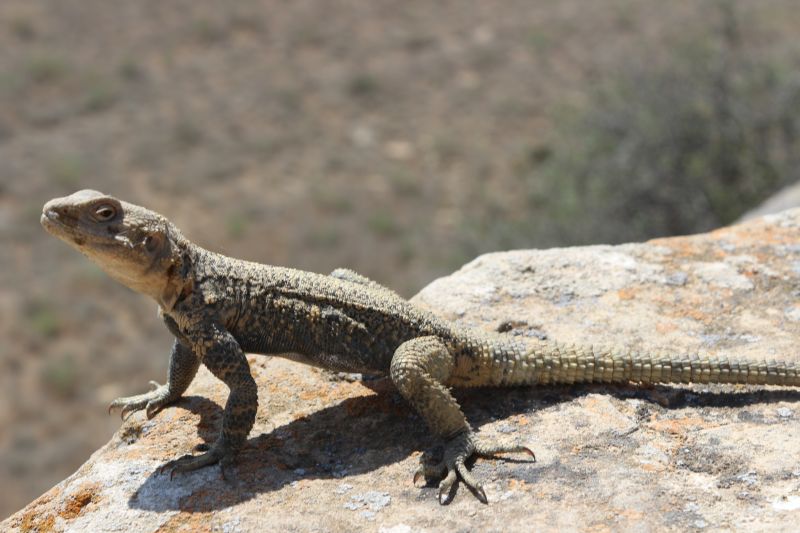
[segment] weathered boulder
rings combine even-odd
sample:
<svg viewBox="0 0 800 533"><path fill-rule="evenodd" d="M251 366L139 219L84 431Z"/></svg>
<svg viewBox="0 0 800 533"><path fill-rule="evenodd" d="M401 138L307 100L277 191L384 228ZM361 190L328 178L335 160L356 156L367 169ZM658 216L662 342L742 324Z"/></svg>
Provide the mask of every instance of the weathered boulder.
<svg viewBox="0 0 800 533"><path fill-rule="evenodd" d="M767 199L758 206L750 210L740 217L740 221L748 220L770 214L774 214L788 209L797 208L800 204L800 183L796 183L785 187Z"/></svg>
<svg viewBox="0 0 800 533"><path fill-rule="evenodd" d="M477 460L473 472L485 481L490 505L481 505L463 486L449 507L437 504L435 488L415 488L411 480L421 450L438 444L386 380L354 382L278 358L249 357L260 391L260 414L238 467L238 485L225 484L216 467L171 478L156 471L160 465L213 437L227 390L203 370L182 402L147 421L141 412L125 421L116 435L74 474L1 524L2 531L406 531L663 530L687 529L796 531L800 512L800 391L739 386L661 386L653 387L590 385L461 391L456 394L473 424L486 434L531 444L539 460ZM800 361L800 209L701 235L656 240L641 244L521 251L485 255L424 289L415 300L444 316L478 328L506 331L508 335L545 336L570 342L627 345L641 351L724 354L729 356Z"/></svg>

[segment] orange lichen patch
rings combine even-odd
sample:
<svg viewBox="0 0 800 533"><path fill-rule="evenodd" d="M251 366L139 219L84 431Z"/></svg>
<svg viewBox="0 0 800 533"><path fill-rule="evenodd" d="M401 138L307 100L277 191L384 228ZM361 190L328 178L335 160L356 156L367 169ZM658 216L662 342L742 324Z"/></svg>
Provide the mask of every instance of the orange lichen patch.
<svg viewBox="0 0 800 533"><path fill-rule="evenodd" d="M662 472L667 468L663 465L658 463L642 463L638 466L643 470L649 472Z"/></svg>
<svg viewBox="0 0 800 533"><path fill-rule="evenodd" d="M674 315L679 316L684 316L703 323L711 323L714 317L696 308L691 309L686 309L680 310Z"/></svg>
<svg viewBox="0 0 800 533"><path fill-rule="evenodd" d="M688 417L679 419L655 420L646 425L650 428L661 433L669 433L675 435L682 435L694 430L703 429L716 426L699 417Z"/></svg>
<svg viewBox="0 0 800 533"><path fill-rule="evenodd" d="M666 322L658 322L655 327L657 333L662 334L662 335L676 331L678 328L674 323Z"/></svg>
<svg viewBox="0 0 800 533"><path fill-rule="evenodd" d="M517 415L513 415L507 419L509 422L515 424L522 426L528 425L530 422L528 418L524 415L521 414Z"/></svg>
<svg viewBox="0 0 800 533"><path fill-rule="evenodd" d="M20 531L24 533L32 532L41 533L47 533L54 531L55 521L55 517L51 514L40 515L34 512L30 512L23 515L20 525Z"/></svg>
<svg viewBox="0 0 800 533"><path fill-rule="evenodd" d="M707 301L687 295L685 299L678 304L666 302L661 308L661 312L664 316L672 318L688 318L704 324L709 324L713 322L715 318L714 314L703 311L702 307L706 305Z"/></svg>
<svg viewBox="0 0 800 533"><path fill-rule="evenodd" d="M212 525L210 519L211 513L202 513L180 512L173 516L156 530L159 533L164 533L193 532L203 533L212 531Z"/></svg>
<svg viewBox="0 0 800 533"><path fill-rule="evenodd" d="M321 400L325 403L332 403L346 398L373 395L375 393L360 383L354 382L352 383L347 382L341 383L331 387L316 388L302 391L298 395L301 399L306 401L316 399Z"/></svg>
<svg viewBox="0 0 800 533"><path fill-rule="evenodd" d="M634 299L636 294L637 290L633 288L624 288L617 291L617 295L619 299L623 301L630 300Z"/></svg>
<svg viewBox="0 0 800 533"><path fill-rule="evenodd" d="M81 514L85 507L91 503L95 503L101 499L97 491L100 486L96 483L84 483L77 488L77 490L68 495L63 507L59 514L61 517L69 520L74 518Z"/></svg>
<svg viewBox="0 0 800 533"><path fill-rule="evenodd" d="M755 224L747 224L749 225L735 226L728 228L725 234L741 245L752 243L760 245L771 245L794 244L797 240L797 232L795 228L782 228L775 225ZM711 234L716 236L716 231Z"/></svg>
<svg viewBox="0 0 800 533"><path fill-rule="evenodd" d="M526 490L528 485L527 484L524 480L513 479L509 479L509 489L516 490Z"/></svg>
<svg viewBox="0 0 800 533"><path fill-rule="evenodd" d="M706 243L700 242L696 239L681 237L670 237L666 238L660 238L647 241L650 244L669 248L675 257L688 258L695 257L706 254L708 249Z"/></svg>
<svg viewBox="0 0 800 533"><path fill-rule="evenodd" d="M32 502L26 508L15 515L12 519L12 523L16 522L21 532L25 533L30 532L45 533L53 531L55 523L55 515L51 512L49 504L61 494L62 490L58 487L55 487Z"/></svg>

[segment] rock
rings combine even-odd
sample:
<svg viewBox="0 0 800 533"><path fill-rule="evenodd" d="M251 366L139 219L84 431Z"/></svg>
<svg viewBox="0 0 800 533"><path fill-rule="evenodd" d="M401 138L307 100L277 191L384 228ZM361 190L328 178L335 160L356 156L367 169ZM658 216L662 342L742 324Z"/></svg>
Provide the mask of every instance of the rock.
<svg viewBox="0 0 800 533"><path fill-rule="evenodd" d="M227 389L202 370L183 401L148 421L141 412L125 421L116 435L74 474L1 524L2 531L339 531L419 531L579 529L618 530L796 530L800 505L800 425L793 415L800 392L743 386L665 386L651 387L588 385L455 392L472 423L486 434L531 444L539 462L478 460L472 469L486 484L490 505L482 505L462 486L449 507L437 504L435 488L415 488L411 482L420 451L438 444L386 380L351 382L283 359L248 356L261 393L258 419L237 468L239 484L225 484L217 466L170 479L156 471L161 464L214 437ZM486 254L424 289L414 300L451 319L481 329L577 342L626 345L641 351L722 354L738 357L800 360L800 323L796 322L800 250L800 209L701 235L656 240L640 244Z"/></svg>
<svg viewBox="0 0 800 533"><path fill-rule="evenodd" d="M785 187L773 195L758 206L750 210L740 217L739 221L742 222L766 215L778 213L785 210L800 207L800 183L796 183Z"/></svg>

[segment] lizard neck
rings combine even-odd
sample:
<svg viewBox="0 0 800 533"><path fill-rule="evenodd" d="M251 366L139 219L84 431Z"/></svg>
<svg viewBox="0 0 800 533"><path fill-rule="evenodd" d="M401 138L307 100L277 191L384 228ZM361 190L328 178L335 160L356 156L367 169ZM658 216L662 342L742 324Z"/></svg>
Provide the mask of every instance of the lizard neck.
<svg viewBox="0 0 800 533"><path fill-rule="evenodd" d="M159 304L163 312L170 312L176 304L190 295L194 289L196 280L196 266L202 262L205 255L209 253L184 237L178 232L173 237L172 244L171 263L165 273L165 283L154 294L150 294Z"/></svg>

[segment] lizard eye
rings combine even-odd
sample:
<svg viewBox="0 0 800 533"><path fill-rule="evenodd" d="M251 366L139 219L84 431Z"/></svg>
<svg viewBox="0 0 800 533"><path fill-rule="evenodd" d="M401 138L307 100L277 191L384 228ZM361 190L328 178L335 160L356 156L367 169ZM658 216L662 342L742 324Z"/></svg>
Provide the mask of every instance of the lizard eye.
<svg viewBox="0 0 800 533"><path fill-rule="evenodd" d="M114 218L116 214L116 209L112 206L108 204L104 204L97 207L94 212L95 218L99 221L103 222L108 221Z"/></svg>

